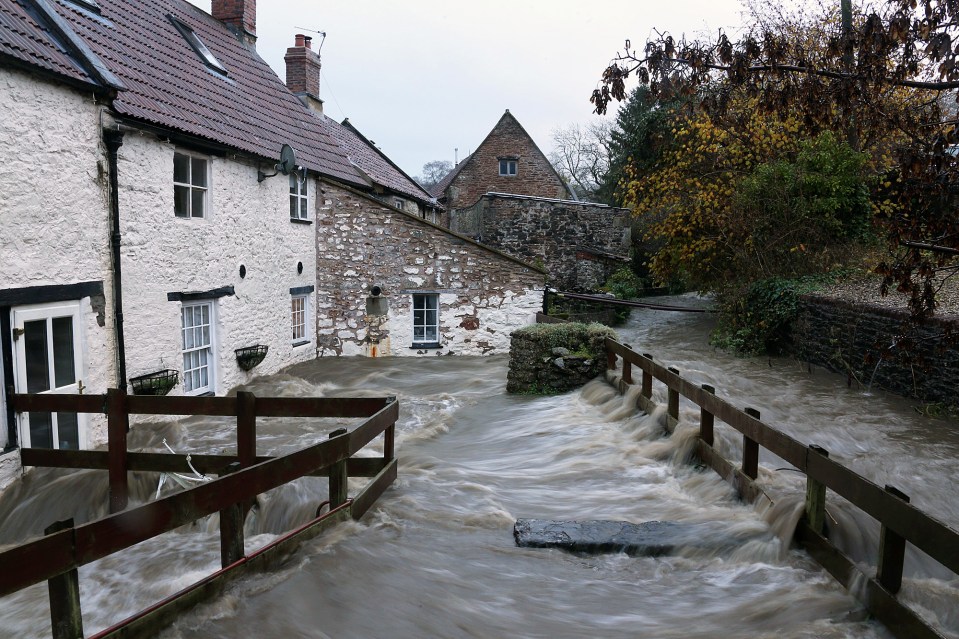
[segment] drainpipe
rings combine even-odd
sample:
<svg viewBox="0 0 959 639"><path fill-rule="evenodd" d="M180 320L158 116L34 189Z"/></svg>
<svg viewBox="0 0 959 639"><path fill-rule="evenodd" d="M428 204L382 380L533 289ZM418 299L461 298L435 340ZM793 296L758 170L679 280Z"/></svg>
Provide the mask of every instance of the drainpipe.
<svg viewBox="0 0 959 639"><path fill-rule="evenodd" d="M121 241L119 214L118 185L118 151L123 142L124 133L118 130L104 129L103 136L108 152L110 192L110 212L112 224L111 235L114 320L117 348L117 378L116 387L125 390L127 384L125 358L125 347L123 327L120 247Z"/></svg>

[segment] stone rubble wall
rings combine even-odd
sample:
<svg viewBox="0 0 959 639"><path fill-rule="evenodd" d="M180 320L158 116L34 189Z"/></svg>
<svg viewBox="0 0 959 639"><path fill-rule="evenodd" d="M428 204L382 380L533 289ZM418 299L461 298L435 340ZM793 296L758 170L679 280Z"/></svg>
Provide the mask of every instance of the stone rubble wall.
<svg viewBox="0 0 959 639"><path fill-rule="evenodd" d="M597 324L567 323L544 323L527 327L514 332L511 337L510 360L507 378L507 391L511 393L536 394L554 394L563 393L580 387L604 373L606 366L605 338L616 338L616 333L607 327Z"/></svg>
<svg viewBox="0 0 959 639"><path fill-rule="evenodd" d="M451 212L451 229L467 235L525 261L545 266L550 276L549 284L561 290L594 290L603 284L612 272L623 266L622 262L584 253L585 249L597 250L607 254L628 256L629 238L629 211L603 205L495 194L486 194L471 208Z"/></svg>
<svg viewBox="0 0 959 639"><path fill-rule="evenodd" d="M541 309L545 275L531 267L351 189L325 181L317 224L317 327L319 355L483 355L509 352L509 333L535 321L535 313ZM416 293L438 293L440 305L440 348L413 349L412 295ZM367 301L372 286L380 286L389 311L385 316L367 315Z"/></svg>
<svg viewBox="0 0 959 639"><path fill-rule="evenodd" d="M849 381L862 387L880 388L922 401L956 404L959 385L959 353L955 340L959 339L959 321L934 319L921 327L913 328L908 325L908 312L870 305L854 304L840 300L812 295L803 296L801 312L792 329L793 354L799 359L848 376ZM902 341L903 336L915 342L916 346L909 354L901 348L893 347L887 360L880 357L880 350ZM946 334L951 331L952 344Z"/></svg>

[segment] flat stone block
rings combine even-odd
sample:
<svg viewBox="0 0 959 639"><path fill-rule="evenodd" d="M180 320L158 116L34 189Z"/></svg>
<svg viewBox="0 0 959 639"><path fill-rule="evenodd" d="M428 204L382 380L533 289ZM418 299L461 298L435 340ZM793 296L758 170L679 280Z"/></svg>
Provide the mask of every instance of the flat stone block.
<svg viewBox="0 0 959 639"><path fill-rule="evenodd" d="M679 548L691 548L714 551L731 549L747 541L759 538L755 535L740 536L724 531L720 525L658 521L645 522L637 524L621 521L565 521L518 519L514 526L514 536L517 546L537 548L558 548L573 552L592 554L624 552L632 556L659 556L671 554Z"/></svg>

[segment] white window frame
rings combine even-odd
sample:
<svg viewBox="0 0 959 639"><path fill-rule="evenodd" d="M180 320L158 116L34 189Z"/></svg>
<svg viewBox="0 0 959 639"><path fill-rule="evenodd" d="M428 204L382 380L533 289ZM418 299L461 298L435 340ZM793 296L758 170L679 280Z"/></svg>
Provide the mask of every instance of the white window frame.
<svg viewBox="0 0 959 639"><path fill-rule="evenodd" d="M395 198L394 201L394 207L399 208L397 209L405 210L405 202L404 200L399 198Z"/></svg>
<svg viewBox="0 0 959 639"><path fill-rule="evenodd" d="M300 180L296 170L290 173L289 177L290 183L290 217L294 220L309 220L309 207L308 196L309 192L307 179Z"/></svg>
<svg viewBox="0 0 959 639"><path fill-rule="evenodd" d="M181 351L183 367L183 390L185 395L197 395L215 392L216 384L216 308L213 300L201 300L193 302L184 302L181 306ZM196 337L202 336L204 327L208 328L207 339L198 345ZM202 324L202 311L204 307L208 309L207 322ZM196 323L195 309L201 312L201 323ZM197 383L202 381L202 372L206 370L206 385ZM186 325L188 310L191 314L191 325ZM197 354L197 360L193 361L193 354ZM202 363L204 352L207 360ZM196 380L193 375L199 375L200 379Z"/></svg>
<svg viewBox="0 0 959 639"><path fill-rule="evenodd" d="M412 343L412 348L438 347L440 343L440 302L438 293L413 293L411 302L413 338ZM429 311L435 311L435 321L431 323L427 321L427 315ZM417 312L422 312L422 321L418 321ZM417 339L417 331L421 328L421 339ZM434 339L430 339L430 330L431 328Z"/></svg>
<svg viewBox="0 0 959 639"><path fill-rule="evenodd" d="M211 163L209 157L189 152L178 148L174 153L174 214L177 219L200 219L209 217L209 196L211 177ZM185 188L190 195L187 199L188 209L186 216L178 214L176 208L176 197L177 187ZM188 182L176 181L176 164L178 156L189 158ZM201 162L205 163L204 177L206 185L193 184L194 172L194 162ZM201 193L202 210L197 215L194 209L194 193Z"/></svg>
<svg viewBox="0 0 959 639"><path fill-rule="evenodd" d="M499 176L513 177L517 175L517 167L518 159L504 158L499 159Z"/></svg>
<svg viewBox="0 0 959 639"><path fill-rule="evenodd" d="M311 343L310 324L310 293L296 294L291 296L291 304L292 342L293 346L298 346ZM298 303L302 303L302 307L297 309ZM297 321L301 318L302 322Z"/></svg>

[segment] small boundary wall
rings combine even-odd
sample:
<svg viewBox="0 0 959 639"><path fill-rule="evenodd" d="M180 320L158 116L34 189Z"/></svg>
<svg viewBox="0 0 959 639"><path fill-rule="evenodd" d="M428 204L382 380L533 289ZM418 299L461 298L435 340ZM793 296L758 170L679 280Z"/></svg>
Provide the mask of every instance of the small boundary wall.
<svg viewBox="0 0 959 639"><path fill-rule="evenodd" d="M801 360L847 376L850 384L881 388L897 394L927 402L957 404L956 390L959 386L959 352L956 341L959 337L959 318L934 318L919 326L910 325L908 312L878 306L854 303L812 295L803 296L799 315L792 325L792 354ZM892 347L883 359L881 352ZM908 350L898 345L909 343Z"/></svg>

